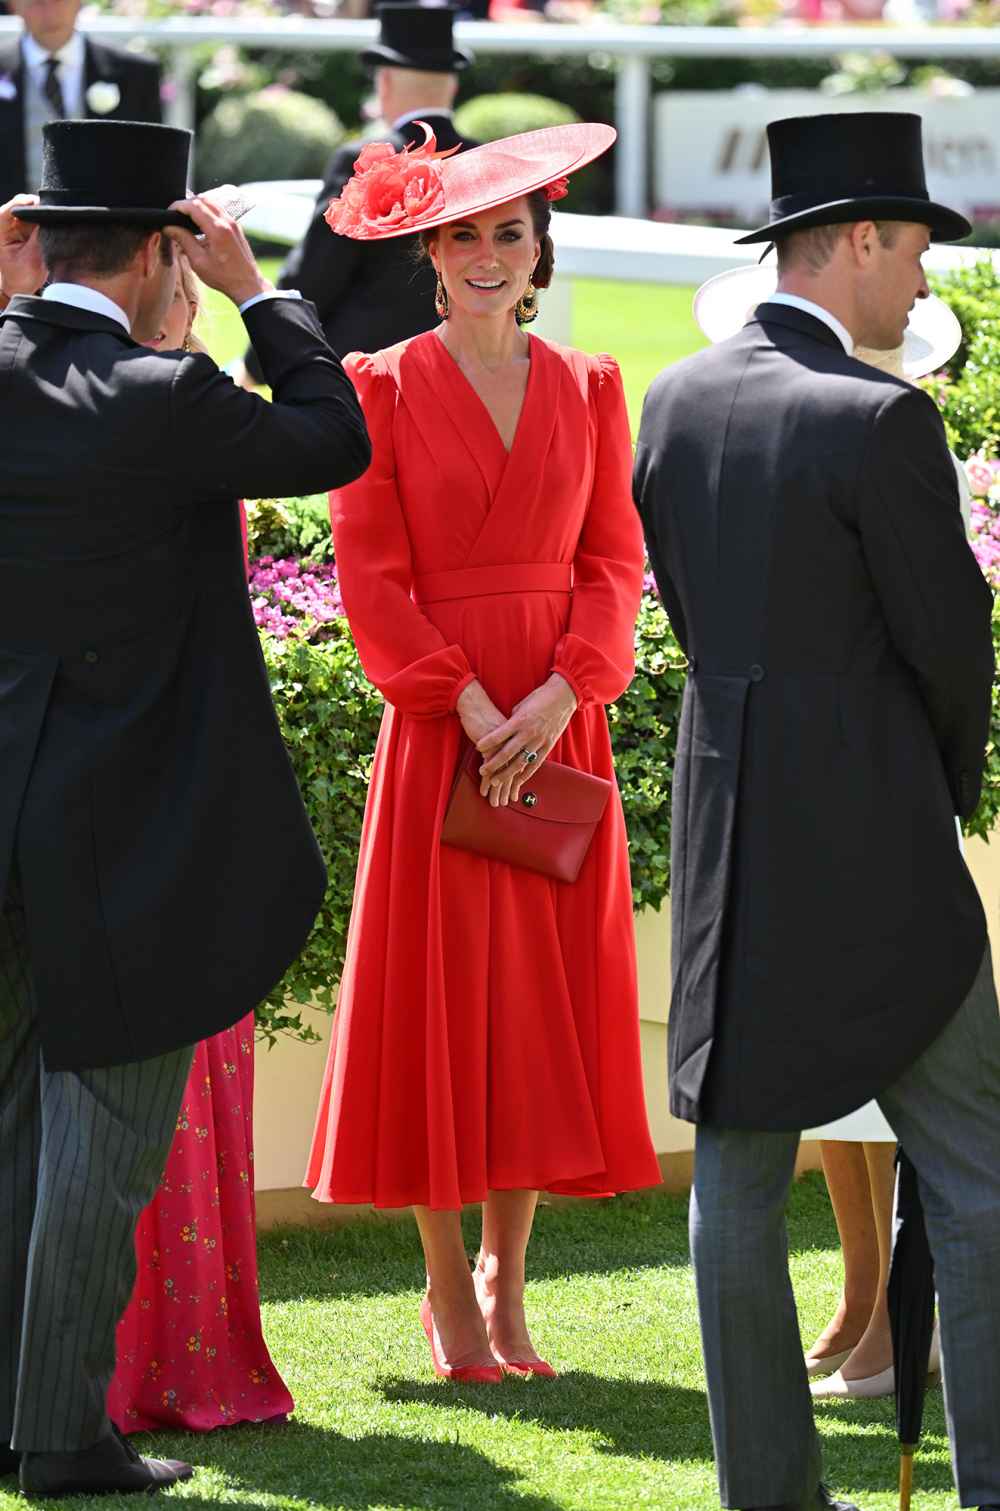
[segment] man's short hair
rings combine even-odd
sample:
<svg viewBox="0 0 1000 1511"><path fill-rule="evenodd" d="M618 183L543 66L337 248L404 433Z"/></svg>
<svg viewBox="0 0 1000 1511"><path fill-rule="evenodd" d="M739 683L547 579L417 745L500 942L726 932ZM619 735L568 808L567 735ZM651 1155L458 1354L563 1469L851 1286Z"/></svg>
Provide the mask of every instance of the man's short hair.
<svg viewBox="0 0 1000 1511"><path fill-rule="evenodd" d="M779 274L796 268L803 268L813 273L821 273L831 260L842 237L849 232L851 223L821 225L778 238L776 245ZM875 221L876 229L882 247L891 247L897 239L900 222L886 221Z"/></svg>
<svg viewBox="0 0 1000 1511"><path fill-rule="evenodd" d="M43 225L40 230L40 249L50 276L56 282L82 277L107 278L124 272L153 232L150 228L110 221L98 223L76 223L65 225ZM161 242L161 258L168 267L173 259L173 242L164 236Z"/></svg>

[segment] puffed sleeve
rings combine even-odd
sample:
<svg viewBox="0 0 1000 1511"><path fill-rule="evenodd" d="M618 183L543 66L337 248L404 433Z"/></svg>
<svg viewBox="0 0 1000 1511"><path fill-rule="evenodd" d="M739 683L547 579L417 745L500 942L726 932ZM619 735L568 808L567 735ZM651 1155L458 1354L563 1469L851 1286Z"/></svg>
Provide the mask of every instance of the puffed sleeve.
<svg viewBox="0 0 1000 1511"><path fill-rule="evenodd" d="M354 354L344 364L358 391L373 445L373 462L361 480L330 493L330 512L339 585L357 649L366 674L388 702L410 717L431 718L451 714L460 693L476 677L461 646L449 645L410 597L413 575L411 549L396 484L392 430L397 391L394 380L376 358Z"/></svg>
<svg viewBox="0 0 1000 1511"><path fill-rule="evenodd" d="M556 647L553 670L563 676L575 692L579 705L612 703L626 690L634 674L634 630L641 597L644 558L642 530L631 496L632 454L630 431L620 371L614 359L603 354L594 361L591 374L591 403L596 406L597 446L592 494L574 560L574 586L568 630Z"/></svg>

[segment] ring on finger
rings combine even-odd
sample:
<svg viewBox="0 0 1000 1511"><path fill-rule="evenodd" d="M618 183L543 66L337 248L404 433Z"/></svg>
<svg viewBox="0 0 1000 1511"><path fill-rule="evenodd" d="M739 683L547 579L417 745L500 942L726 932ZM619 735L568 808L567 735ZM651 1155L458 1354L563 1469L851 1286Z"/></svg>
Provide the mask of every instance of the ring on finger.
<svg viewBox="0 0 1000 1511"><path fill-rule="evenodd" d="M521 752L525 765L530 766L536 763L538 758L538 752L533 750L525 750Z"/></svg>

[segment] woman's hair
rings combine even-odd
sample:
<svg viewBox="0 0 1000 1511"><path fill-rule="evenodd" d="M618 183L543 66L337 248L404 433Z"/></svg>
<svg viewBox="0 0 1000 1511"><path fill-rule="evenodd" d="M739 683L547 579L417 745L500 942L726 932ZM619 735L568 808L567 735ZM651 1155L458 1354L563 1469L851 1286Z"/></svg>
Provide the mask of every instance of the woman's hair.
<svg viewBox="0 0 1000 1511"><path fill-rule="evenodd" d="M531 280L537 289L546 289L550 286L554 272L555 263L554 246L549 232L552 210L551 203L543 189L529 193L526 197L531 217L534 234L541 246L540 255ZM425 259L429 256L429 249L436 239L439 227L431 231L420 233L420 256Z"/></svg>
<svg viewBox="0 0 1000 1511"><path fill-rule="evenodd" d="M186 256L180 251L178 257L178 280L190 313L189 332L187 339L189 349L202 354L209 354L204 343L194 331L194 327L203 309L202 286L194 273Z"/></svg>

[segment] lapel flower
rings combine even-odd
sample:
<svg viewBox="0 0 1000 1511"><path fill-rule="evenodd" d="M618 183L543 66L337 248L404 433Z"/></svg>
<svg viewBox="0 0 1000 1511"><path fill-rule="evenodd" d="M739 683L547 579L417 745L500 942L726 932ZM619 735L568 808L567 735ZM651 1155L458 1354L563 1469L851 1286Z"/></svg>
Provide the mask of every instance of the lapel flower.
<svg viewBox="0 0 1000 1511"><path fill-rule="evenodd" d="M121 92L118 85L113 81L98 80L92 83L86 91L86 103L88 108L94 115L103 116L108 114L117 109L121 102Z"/></svg>
<svg viewBox="0 0 1000 1511"><path fill-rule="evenodd" d="M568 195L569 190L568 177L561 177L553 181L545 187L544 191L547 199L550 202L560 200Z"/></svg>
<svg viewBox="0 0 1000 1511"><path fill-rule="evenodd" d="M17 98L17 85L12 77L5 75L0 78L0 101L11 101Z"/></svg>
<svg viewBox="0 0 1000 1511"><path fill-rule="evenodd" d="M426 123L418 122L425 134L424 143L396 152L389 143L371 143L366 145L355 162L355 171L339 197L330 202L324 217L332 231L346 236L406 226L418 229L421 222L444 208L445 195L440 161L459 149L438 152L435 135Z"/></svg>

